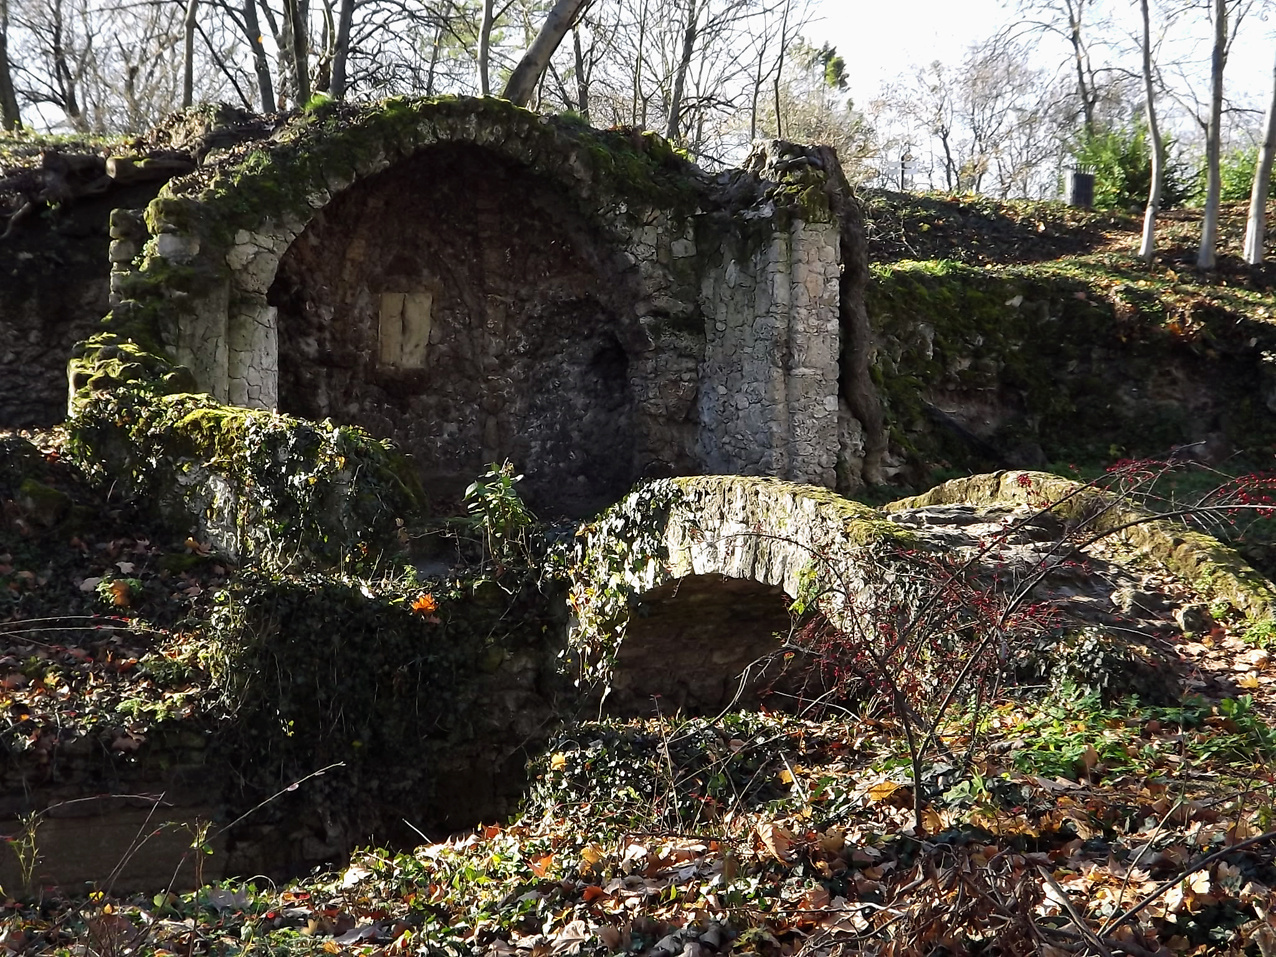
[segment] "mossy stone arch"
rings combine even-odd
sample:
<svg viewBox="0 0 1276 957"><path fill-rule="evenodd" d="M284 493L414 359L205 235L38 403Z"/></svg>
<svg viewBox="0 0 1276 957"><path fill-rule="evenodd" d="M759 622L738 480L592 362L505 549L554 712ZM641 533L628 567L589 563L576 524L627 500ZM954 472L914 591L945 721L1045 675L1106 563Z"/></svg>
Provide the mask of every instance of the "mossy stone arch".
<svg viewBox="0 0 1276 957"><path fill-rule="evenodd" d="M656 290L630 250L656 222L666 234L695 207L694 180L662 139L606 133L531 113L501 101L401 98L370 106L324 109L284 128L273 143L242 151L167 187L146 213L152 240L134 278L161 288L168 308L159 321L159 339L214 397L238 406L272 408L357 424L401 442L421 464L428 491L450 495L485 462L509 456L528 469L533 491L553 510L582 513L616 498L643 469L644 392L663 332L642 319Z"/></svg>
<svg viewBox="0 0 1276 957"><path fill-rule="evenodd" d="M778 649L790 622L788 607L796 597L811 601L833 616L862 589L868 564L886 559L894 548L915 546L916 537L872 509L819 487L766 478L718 475L661 480L636 489L583 530L569 599L575 616L570 641L580 659L584 676L607 689L611 707L621 712L645 711L654 694L685 710L707 712L729 705L739 689L737 675L768 652ZM759 679L773 678L756 669L743 691L742 704L757 694Z"/></svg>

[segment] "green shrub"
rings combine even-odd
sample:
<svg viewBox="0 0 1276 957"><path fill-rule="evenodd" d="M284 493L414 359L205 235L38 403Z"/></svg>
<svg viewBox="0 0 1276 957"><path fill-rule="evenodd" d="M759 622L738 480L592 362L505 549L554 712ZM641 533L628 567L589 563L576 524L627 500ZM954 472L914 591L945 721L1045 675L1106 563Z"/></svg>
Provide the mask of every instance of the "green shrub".
<svg viewBox="0 0 1276 957"><path fill-rule="evenodd" d="M1082 138L1073 146L1072 155L1077 165L1091 168L1095 175L1094 206L1101 209L1121 209L1142 208L1147 202L1151 177L1151 149L1146 128L1140 123L1132 128L1106 130ZM1172 208L1183 205L1193 192L1186 180L1182 164L1173 159L1175 142L1167 137L1165 146L1167 158L1162 195L1162 208Z"/></svg>
<svg viewBox="0 0 1276 957"><path fill-rule="evenodd" d="M1245 201L1250 198L1257 161L1258 147L1231 150L1221 156L1220 163L1221 198L1223 202L1234 201ZM1198 176L1200 195L1204 195L1206 180L1206 172L1203 164ZM1269 182L1268 197L1276 197L1276 176Z"/></svg>

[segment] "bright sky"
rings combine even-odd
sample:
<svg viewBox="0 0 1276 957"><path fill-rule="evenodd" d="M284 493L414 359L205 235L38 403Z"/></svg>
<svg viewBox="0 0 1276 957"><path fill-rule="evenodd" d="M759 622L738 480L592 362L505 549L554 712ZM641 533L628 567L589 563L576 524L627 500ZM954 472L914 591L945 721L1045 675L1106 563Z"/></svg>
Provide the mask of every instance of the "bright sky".
<svg viewBox="0 0 1276 957"><path fill-rule="evenodd" d="M949 62L958 62L967 47L989 35L1006 16L998 0L817 0L817 15L823 18L811 31L813 41L832 43L846 60L852 94L857 101L865 101L876 93L879 85L906 71L913 64L923 65L937 59Z"/></svg>
<svg viewBox="0 0 1276 957"><path fill-rule="evenodd" d="M847 62L851 93L856 102L865 103L875 95L880 85L916 64L923 65L937 59L956 64L968 46L986 38L1014 17L1011 5L1000 0L815 0L822 20L809 33L814 43L832 42ZM1271 89L1273 60L1276 55L1276 18L1265 22L1254 17L1244 20L1225 75L1228 96L1249 105L1264 106ZM1041 50L1046 62L1056 62L1067 53L1060 40L1056 54ZM1207 43L1209 26L1202 23L1201 32ZM1202 45L1201 52L1208 57L1208 48Z"/></svg>

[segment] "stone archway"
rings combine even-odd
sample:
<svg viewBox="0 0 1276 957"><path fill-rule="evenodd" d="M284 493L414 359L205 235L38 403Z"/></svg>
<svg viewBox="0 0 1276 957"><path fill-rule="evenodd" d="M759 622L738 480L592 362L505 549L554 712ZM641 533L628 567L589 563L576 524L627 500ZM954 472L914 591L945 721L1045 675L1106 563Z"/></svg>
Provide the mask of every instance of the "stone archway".
<svg viewBox="0 0 1276 957"><path fill-rule="evenodd" d="M792 623L788 608L795 598L837 621L868 586L869 569L891 559L896 550L917 545L917 535L885 518L881 512L818 487L765 478L721 475L667 479L638 487L581 532L569 600L575 619L568 639L579 658L583 679L617 696L614 708L621 713L650 711L652 695L669 697L673 706L696 712L712 711L730 704L745 668L779 649ZM741 690L748 704L781 672L773 659L771 671L746 682ZM800 678L779 690L798 693Z"/></svg>
<svg viewBox="0 0 1276 957"><path fill-rule="evenodd" d="M279 409L311 419L329 418L362 426L375 435L392 437L416 462L428 495L454 502L487 462L509 459L528 476L525 487L533 507L550 514L584 515L619 498L637 479L630 367L647 346L633 310L641 296L637 277L606 236L580 215L560 185L491 150L452 142L428 148L389 169L357 182L321 209L283 255L267 299L279 318Z"/></svg>

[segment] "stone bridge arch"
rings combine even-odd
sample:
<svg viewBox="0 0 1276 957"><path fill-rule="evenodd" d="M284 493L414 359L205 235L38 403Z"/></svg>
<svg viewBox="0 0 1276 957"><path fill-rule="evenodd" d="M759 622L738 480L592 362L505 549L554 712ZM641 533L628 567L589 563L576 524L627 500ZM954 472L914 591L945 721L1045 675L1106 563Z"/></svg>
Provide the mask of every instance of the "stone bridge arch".
<svg viewBox="0 0 1276 957"><path fill-rule="evenodd" d="M835 614L840 595L856 595L864 582L861 570L896 546L915 545L916 537L871 508L819 487L766 478L717 475L659 480L636 489L582 531L569 600L574 617L570 637L585 680L602 685L610 708L623 713L649 711L653 694L666 698L664 708L678 707L691 712L714 712L732 703L740 686L737 677L755 661L778 648L792 622L789 607L798 596L824 595L821 605ZM746 705L761 685L777 676L754 670L742 693Z"/></svg>

